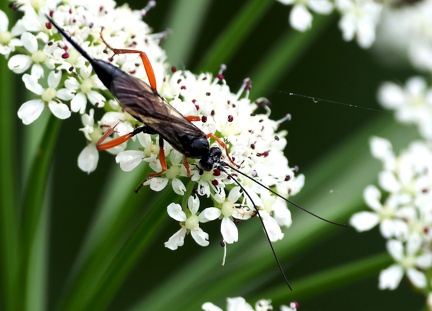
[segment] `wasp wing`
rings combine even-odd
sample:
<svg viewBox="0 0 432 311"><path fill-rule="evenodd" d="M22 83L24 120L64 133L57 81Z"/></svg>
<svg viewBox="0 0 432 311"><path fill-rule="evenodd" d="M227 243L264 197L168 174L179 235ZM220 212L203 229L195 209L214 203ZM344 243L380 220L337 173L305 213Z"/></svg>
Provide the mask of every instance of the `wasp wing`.
<svg viewBox="0 0 432 311"><path fill-rule="evenodd" d="M110 90L117 99L125 111L157 133L179 151L188 157L192 156L188 150L190 139L196 137L205 137L206 135L177 110L168 103L157 91L152 89L149 85L135 77L125 73L116 77L111 84Z"/></svg>

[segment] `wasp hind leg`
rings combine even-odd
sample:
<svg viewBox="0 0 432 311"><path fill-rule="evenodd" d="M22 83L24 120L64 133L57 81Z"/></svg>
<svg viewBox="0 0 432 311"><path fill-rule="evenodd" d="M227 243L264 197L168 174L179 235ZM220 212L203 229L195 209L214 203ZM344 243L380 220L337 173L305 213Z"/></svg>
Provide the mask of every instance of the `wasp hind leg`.
<svg viewBox="0 0 432 311"><path fill-rule="evenodd" d="M105 143L103 142L115 131L115 127L119 124L118 123L114 126L109 128L104 134L98 141L96 145L96 146L99 151L107 150L115 147L127 141L131 138L140 133L154 134L154 132L150 130L147 126L142 126L137 128L133 131L127 134L120 136Z"/></svg>
<svg viewBox="0 0 432 311"><path fill-rule="evenodd" d="M102 33L103 29L102 28L100 35L102 40L109 49L113 51L114 55L125 54L139 54L140 57L143 63L146 73L148 77L150 86L153 90L157 90L157 87L155 74L153 68L149 59L146 53L142 51L138 50L130 49L119 49L111 47L105 40Z"/></svg>

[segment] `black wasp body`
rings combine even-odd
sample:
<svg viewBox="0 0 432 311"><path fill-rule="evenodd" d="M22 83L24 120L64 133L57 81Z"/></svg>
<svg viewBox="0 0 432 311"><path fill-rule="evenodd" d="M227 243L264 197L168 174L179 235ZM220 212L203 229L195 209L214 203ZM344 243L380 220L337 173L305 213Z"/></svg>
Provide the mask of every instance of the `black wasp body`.
<svg viewBox="0 0 432 311"><path fill-rule="evenodd" d="M252 198L238 180L224 168L228 168L249 179L294 206L324 221L341 226L346 226L325 219L305 209L299 205L283 197L262 183L238 170L236 165L230 157L226 144L214 134L206 134L190 121L198 121L200 117L186 117L169 104L158 92L156 88L156 81L152 66L145 52L135 50L111 48L104 39L101 32L101 38L107 46L116 54L139 54L144 65L150 84L144 82L135 77L128 74L109 62L91 57L47 15L46 17L50 22L75 49L88 60L101 81L118 101L124 110L144 125L130 133L116 138L103 144L103 141L114 132L113 128L107 131L98 142L97 146L98 150L105 150L119 145L139 133L158 134L160 147L159 158L163 170L159 172L149 174L147 179L162 175L167 169L163 147L163 141L166 140L174 148L185 156L183 163L190 175L187 158L194 158L199 159L199 167L206 172L216 168L223 172L236 184L242 189L244 194L252 203L259 218L280 271L287 285L291 289L289 282L278 259L259 211ZM208 140L211 136L223 148L211 147ZM221 160L222 154L224 148L227 157L233 166ZM136 191L142 187L143 183Z"/></svg>
<svg viewBox="0 0 432 311"><path fill-rule="evenodd" d="M47 15L48 19L61 34L83 56L89 61L98 77L105 86L118 101L124 110L144 125L138 128L124 138L115 142L111 141L104 145L102 140L98 146L99 151L114 147L116 143L120 144L137 134L141 132L151 134L159 134L161 148L163 145L163 140L169 142L171 146L188 158L193 158L200 159L199 163L200 168L206 171L212 170L215 165L219 164L222 154L221 149L217 147L210 148L208 139L212 134L207 135L177 110L173 107L161 96L156 89L154 74L150 62L144 64L152 86L137 78L123 71L109 62L91 57ZM115 52L117 50L120 54L125 51L128 53L134 52L138 54L145 53L141 51L127 50L111 49ZM146 55L141 57L144 61L148 60ZM151 174L153 177L157 175Z"/></svg>

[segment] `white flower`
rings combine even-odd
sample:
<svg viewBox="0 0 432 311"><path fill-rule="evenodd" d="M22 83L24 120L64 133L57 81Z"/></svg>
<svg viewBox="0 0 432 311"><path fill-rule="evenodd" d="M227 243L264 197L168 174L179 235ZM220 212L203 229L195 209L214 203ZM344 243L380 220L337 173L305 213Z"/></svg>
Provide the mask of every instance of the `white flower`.
<svg viewBox="0 0 432 311"><path fill-rule="evenodd" d="M56 72L52 71L48 76L48 87L44 89L33 76L26 74L22 77L27 89L28 89L34 93L41 96L41 99L27 101L18 109L18 117L22 120L24 124L30 124L36 120L41 115L46 103L53 114L60 119L65 119L70 117L71 113L67 105L57 101L57 99L66 100L72 99L73 95L66 89L57 89L61 79L61 72Z"/></svg>
<svg viewBox="0 0 432 311"><path fill-rule="evenodd" d="M82 115L81 119L84 126L80 131L84 132L85 137L89 142L85 148L81 152L78 158L78 167L83 171L89 173L93 172L96 168L98 163L99 157L99 153L96 147L96 143L99 139L101 135L101 131L95 130L94 121L94 111L95 110L91 109L89 114Z"/></svg>
<svg viewBox="0 0 432 311"><path fill-rule="evenodd" d="M88 144L81 152L79 155L78 160L78 167L83 171L88 173L88 174L92 172L96 169L99 158L99 153L94 144Z"/></svg>
<svg viewBox="0 0 432 311"><path fill-rule="evenodd" d="M0 11L0 54L3 54L7 58L11 52L15 51L15 47L19 46L23 46L21 40L14 38L13 34L12 33L8 31L8 27L9 21L6 14L1 10Z"/></svg>
<svg viewBox="0 0 432 311"><path fill-rule="evenodd" d="M305 31L310 28L311 28L313 16L309 11L308 8L317 13L324 14L329 14L333 9L333 5L330 1L324 0L277 0L285 5L294 5L290 13L289 20L292 27L300 31Z"/></svg>
<svg viewBox="0 0 432 311"><path fill-rule="evenodd" d="M198 213L200 202L198 198L190 196L188 200L188 215L184 212L179 204L171 203L167 208L168 214L174 219L180 222L181 229L177 232L165 243L165 247L175 251L176 249L184 244L184 239L186 234L190 232L192 236L196 243L202 246L208 246L209 243L208 238L209 238L208 234L199 227L199 223L209 221L202 214L205 214L205 210L200 215Z"/></svg>
<svg viewBox="0 0 432 311"><path fill-rule="evenodd" d="M18 74L24 73L26 71L33 65L37 68L39 72L43 71L42 64L47 61L47 57L45 53L38 48L38 42L36 36L28 32L24 32L21 36L21 41L25 49L28 51L29 55L24 54L20 54L12 56L9 60L8 65L9 69Z"/></svg>
<svg viewBox="0 0 432 311"><path fill-rule="evenodd" d="M405 272L413 285L419 288L424 288L427 283L426 277L423 272L422 272L417 269L423 269L430 268L432 264L432 253L421 253L421 240L420 236L413 234L404 245L401 241L393 240L388 241L387 246L389 252L396 261L397 263L382 271L380 275L379 288L382 289L388 289L392 290L396 289Z"/></svg>
<svg viewBox="0 0 432 311"><path fill-rule="evenodd" d="M392 60L391 65L396 66L405 65L407 61L418 70L423 71L432 72L432 21L430 13L432 10L432 1L428 0L416 2L414 5L387 6L382 15L377 35L377 47L384 61ZM404 37L404 41L399 39Z"/></svg>
<svg viewBox="0 0 432 311"><path fill-rule="evenodd" d="M246 302L244 298L240 297L235 297L237 298L227 298L227 311L254 311L254 310L251 305ZM206 303L201 307L206 311L216 311L223 310L210 303Z"/></svg>
<svg viewBox="0 0 432 311"><path fill-rule="evenodd" d="M233 298L227 298L227 306L226 311L265 311L274 310L271 304L271 300L263 299L257 301L254 308L248 303L246 301L243 297L237 297ZM207 302L202 305L202 309L205 311L220 311L224 310L211 303ZM296 311L298 307L298 303L294 302L291 302L289 307L282 305L280 308L281 311Z"/></svg>
<svg viewBox="0 0 432 311"><path fill-rule="evenodd" d="M336 7L340 12L342 16L339 22L339 27L342 31L344 40L349 41L353 40L355 36L360 47L365 48L369 48L375 40L375 35L376 29L382 9L382 4L372 0L336 0Z"/></svg>
<svg viewBox="0 0 432 311"><path fill-rule="evenodd" d="M409 79L404 87L402 87L396 83L388 82L383 83L378 92L378 99L382 106L395 111L397 120L403 123L413 124L417 124L421 135L432 141L432 89L429 88L424 78L416 76Z"/></svg>
<svg viewBox="0 0 432 311"><path fill-rule="evenodd" d="M374 212L360 212L353 215L350 220L350 224L360 232L370 230L378 224L380 224L381 233L385 238L398 237L405 237L408 233L408 227L405 221L398 217L398 208L400 204L400 198L397 196L391 196L386 199L384 204L381 203L381 194L377 187L370 185L364 191L364 198L367 204Z"/></svg>
<svg viewBox="0 0 432 311"><path fill-rule="evenodd" d="M102 86L100 81L95 74L91 75L93 70L91 66L84 66L80 68L80 81L73 77L71 77L65 81L65 87L73 91L75 95L71 102L71 108L72 112L78 112L82 114L86 111L87 98L91 103L92 105L98 108L102 108L104 105L106 99L103 95L92 89L96 88L100 89Z"/></svg>

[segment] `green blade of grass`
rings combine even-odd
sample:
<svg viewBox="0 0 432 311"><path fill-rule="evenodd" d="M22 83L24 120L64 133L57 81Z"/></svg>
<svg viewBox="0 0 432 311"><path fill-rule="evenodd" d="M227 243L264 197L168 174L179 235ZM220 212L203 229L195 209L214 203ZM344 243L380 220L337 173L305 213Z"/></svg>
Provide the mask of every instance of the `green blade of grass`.
<svg viewBox="0 0 432 311"><path fill-rule="evenodd" d="M15 95L13 91L16 89L15 81L15 76L8 68L6 59L1 54L0 61L0 78L2 90L1 92L2 106L0 117L0 194L0 244L1 268L0 272L3 291L1 300L3 305L2 309L11 311L18 310L18 302L21 296L18 286L18 244L18 215L19 211L17 199L17 158L18 158L16 142L16 118ZM8 1L3 1L0 5L1 10L8 13Z"/></svg>
<svg viewBox="0 0 432 311"><path fill-rule="evenodd" d="M48 225L46 208L48 208L45 196L47 187L49 173L51 166L54 150L60 127L62 121L51 115L50 116L37 151L34 155L26 185L26 189L24 194L22 223L20 229L22 236L22 240L20 244L22 252L20 251L23 286L21 295L25 298L21 300L27 309L32 310L44 309L45 287L45 278L34 278L33 275L42 275L46 264L41 258L45 256L37 248L38 246L45 245L47 236L42 232L46 232L43 227ZM40 258L35 262L31 261L36 258Z"/></svg>
<svg viewBox="0 0 432 311"><path fill-rule="evenodd" d="M287 24L287 29L284 36L272 47L268 49L267 53L263 56L261 61L257 63L250 75L254 86L251 90L251 98L262 96L264 92L277 82L281 77L287 73L304 54L307 49L310 48L317 38L326 30L333 20L334 15L327 16L319 15L314 15L313 27L305 32L301 32L291 29Z"/></svg>
<svg viewBox="0 0 432 311"><path fill-rule="evenodd" d="M222 63L227 63L252 31L254 27L265 14L274 2L270 0L250 0L244 7L238 15L232 19L232 21L215 41L213 45L209 49L209 51L202 62L196 67L201 71L212 72L217 72Z"/></svg>

